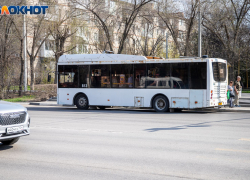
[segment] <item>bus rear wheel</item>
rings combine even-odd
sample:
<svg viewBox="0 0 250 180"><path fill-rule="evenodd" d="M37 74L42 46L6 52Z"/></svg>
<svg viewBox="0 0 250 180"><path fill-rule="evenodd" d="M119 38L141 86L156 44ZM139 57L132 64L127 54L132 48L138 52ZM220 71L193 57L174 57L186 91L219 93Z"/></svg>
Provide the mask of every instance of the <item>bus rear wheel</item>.
<svg viewBox="0 0 250 180"><path fill-rule="evenodd" d="M90 107L89 106L88 100L86 96L82 94L81 94L77 96L75 100L75 103L78 109L86 110Z"/></svg>
<svg viewBox="0 0 250 180"><path fill-rule="evenodd" d="M153 101L153 109L154 107L155 111L160 112L164 112L168 111L169 107L169 105L168 101L166 97L162 95L158 95L160 96L156 96Z"/></svg>

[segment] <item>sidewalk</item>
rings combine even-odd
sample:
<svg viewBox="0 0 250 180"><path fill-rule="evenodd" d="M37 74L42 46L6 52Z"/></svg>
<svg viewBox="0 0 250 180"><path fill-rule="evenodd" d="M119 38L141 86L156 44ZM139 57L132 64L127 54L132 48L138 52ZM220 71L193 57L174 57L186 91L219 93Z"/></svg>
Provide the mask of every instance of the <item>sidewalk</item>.
<svg viewBox="0 0 250 180"><path fill-rule="evenodd" d="M217 109L217 111L222 112L246 112L250 113L250 93L242 93L240 100L240 105L241 107L228 108L230 107L228 106Z"/></svg>
<svg viewBox="0 0 250 180"><path fill-rule="evenodd" d="M242 93L242 97L240 99L240 103L241 107L228 108L230 107L228 106L224 106L220 108L216 108L204 109L205 110L209 110L219 112L246 112L250 113L250 93ZM42 102L30 102L29 105L47 106L71 106L69 105L58 105L56 100L54 99L55 100L50 100Z"/></svg>

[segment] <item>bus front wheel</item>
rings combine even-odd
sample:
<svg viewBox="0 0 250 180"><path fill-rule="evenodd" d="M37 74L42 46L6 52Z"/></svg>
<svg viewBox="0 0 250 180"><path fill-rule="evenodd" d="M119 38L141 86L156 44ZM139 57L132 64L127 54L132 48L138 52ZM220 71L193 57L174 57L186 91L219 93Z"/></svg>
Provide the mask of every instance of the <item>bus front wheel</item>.
<svg viewBox="0 0 250 180"><path fill-rule="evenodd" d="M166 97L162 95L158 95L160 96L156 96L153 101L153 109L154 107L155 111L160 112L164 112L168 111L169 107L169 105L168 101Z"/></svg>
<svg viewBox="0 0 250 180"><path fill-rule="evenodd" d="M77 96L75 102L76 105L78 109L81 109L85 110L89 108L88 100L86 96L82 94L81 94Z"/></svg>

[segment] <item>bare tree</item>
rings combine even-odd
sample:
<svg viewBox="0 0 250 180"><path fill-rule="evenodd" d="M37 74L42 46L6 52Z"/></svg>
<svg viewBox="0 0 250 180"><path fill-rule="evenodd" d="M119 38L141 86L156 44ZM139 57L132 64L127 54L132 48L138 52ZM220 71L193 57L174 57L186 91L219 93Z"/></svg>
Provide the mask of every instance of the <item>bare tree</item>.
<svg viewBox="0 0 250 180"><path fill-rule="evenodd" d="M119 33L119 43L117 53L120 54L123 52L124 46L125 43L131 29L131 28L142 9L145 5L151 2L154 2L154 0L136 0L112 1L115 5L114 4L115 8L111 8L109 4L105 4L106 2L107 1L97 0L91 0L86 4L84 0L70 0L74 3L81 6L89 12L93 17L94 21L96 24L98 26L102 29L105 35L106 39L105 38L106 41L109 45L111 51L113 51L114 47L111 34L112 36L114 29L110 28L110 24L111 24L115 25L118 29Z"/></svg>
<svg viewBox="0 0 250 180"><path fill-rule="evenodd" d="M165 43L165 34L161 31L159 34L159 29L160 29L157 25L157 21L155 21L155 17L150 13L152 15L148 16L150 14L145 15L141 15L141 20L139 27L140 25L141 29L132 28L133 35L131 38L133 42L134 43L128 43L132 49L131 54L138 54L146 56L162 56L163 46L164 41ZM149 10L145 12L149 13Z"/></svg>
<svg viewBox="0 0 250 180"><path fill-rule="evenodd" d="M55 77L54 82L56 85L57 81L57 77L56 73L57 69L57 64L60 56L64 54L65 53L72 51L77 46L73 45L72 47L68 48L66 48L66 41L77 32L77 28L72 23L72 18L76 18L80 14L76 14L76 9L72 7L71 6L69 11L61 11L55 12L58 14L58 18L55 20L50 22L49 29L48 28L49 33L55 42L55 47L53 50L55 58L56 64L54 71L55 71Z"/></svg>
<svg viewBox="0 0 250 180"><path fill-rule="evenodd" d="M192 39L192 33L193 33L196 22L197 11L198 5L199 0L190 0L182 2L184 7L183 12L180 12L179 5L180 4L176 5L174 1L170 0L166 0L168 1L161 1L158 5L158 15L163 22L167 28L174 42L176 47L178 50L180 55L189 56L190 54L190 43ZM184 24L183 31L180 27L180 24L184 23L182 24Z"/></svg>
<svg viewBox="0 0 250 180"><path fill-rule="evenodd" d="M22 91L22 85L23 79L22 75L23 71L22 46L23 37L21 37L20 26L22 26L22 19L21 21L22 16L1 15L0 18L1 25L0 28L0 42L1 40L0 47L0 76L1 80L0 83L0 87L1 97L9 96L10 88L12 86L11 90L15 93L15 87L19 82L19 95ZM10 2L6 0L2 0L4 5L19 5L25 2L22 0L14 0Z"/></svg>
<svg viewBox="0 0 250 180"><path fill-rule="evenodd" d="M19 86L19 96L23 95L22 94L23 81L24 75L24 63L23 50L23 46L24 40L26 40L24 36L23 37L22 25L21 27L22 20L21 20L19 16L19 18L15 18L11 17L13 22L13 24L15 31L15 36L19 41L20 44L19 49L20 65L20 69Z"/></svg>
<svg viewBox="0 0 250 180"><path fill-rule="evenodd" d="M5 98L5 92L9 92L12 81L13 83L14 77L14 70L16 61L14 61L16 53L16 40L13 36L13 22L11 18L3 14L0 18L1 25L0 30L0 79L0 87L1 99Z"/></svg>
<svg viewBox="0 0 250 180"><path fill-rule="evenodd" d="M223 47L226 52L227 50L228 58L229 62L234 66L234 62L238 62L238 70L237 74L240 75L240 58L242 51L239 42L242 37L238 36L241 34L243 24L245 24L249 19L249 15L250 5L249 0L223 0L219 1L212 1L208 5L203 16L203 21L202 25L217 37Z"/></svg>
<svg viewBox="0 0 250 180"><path fill-rule="evenodd" d="M47 20L48 16L42 15L38 15L35 17L30 17L28 21L27 29L28 35L31 38L28 38L28 44L27 53L29 57L30 63L30 70L31 78L30 89L33 90L34 90L35 77L34 71L35 73L34 61L35 63L36 58L38 55L43 44L49 36L50 34L46 27L48 27L48 22Z"/></svg>

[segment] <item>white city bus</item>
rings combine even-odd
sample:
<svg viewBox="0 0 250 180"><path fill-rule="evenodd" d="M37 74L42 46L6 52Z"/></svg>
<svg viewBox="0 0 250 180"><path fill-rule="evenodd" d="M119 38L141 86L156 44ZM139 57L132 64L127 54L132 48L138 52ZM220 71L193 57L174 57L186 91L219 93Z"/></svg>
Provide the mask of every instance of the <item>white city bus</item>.
<svg viewBox="0 0 250 180"><path fill-rule="evenodd" d="M153 108L157 111L162 112L172 109L190 109L212 107L227 104L226 92L227 86L227 61L222 59L208 58L162 59L158 58L132 55L112 54L78 54L74 55L64 55L59 58L58 67L58 78L57 103L61 105L75 105L80 109L88 109L90 105L102 109L113 106L136 107Z"/></svg>

